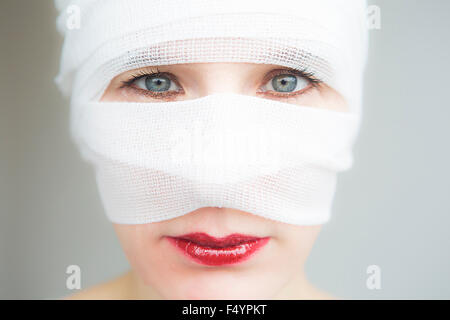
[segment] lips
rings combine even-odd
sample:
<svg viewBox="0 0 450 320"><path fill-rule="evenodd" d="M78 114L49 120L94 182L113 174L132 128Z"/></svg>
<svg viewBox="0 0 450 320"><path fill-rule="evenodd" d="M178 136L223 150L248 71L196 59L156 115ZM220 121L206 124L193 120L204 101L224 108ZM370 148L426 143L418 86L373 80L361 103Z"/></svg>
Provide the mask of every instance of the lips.
<svg viewBox="0 0 450 320"><path fill-rule="evenodd" d="M189 258L195 262L205 265L214 266L228 265L240 263L248 259L269 241L269 237L263 238L239 234L234 234L221 238L216 238L204 233L192 233L176 237L167 237L170 243L176 247L180 251Z"/></svg>

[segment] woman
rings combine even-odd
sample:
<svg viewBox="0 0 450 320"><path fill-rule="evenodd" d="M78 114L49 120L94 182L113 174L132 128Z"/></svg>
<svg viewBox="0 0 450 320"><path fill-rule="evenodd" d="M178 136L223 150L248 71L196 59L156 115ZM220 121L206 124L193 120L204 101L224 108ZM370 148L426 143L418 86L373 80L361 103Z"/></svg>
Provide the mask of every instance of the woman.
<svg viewBox="0 0 450 320"><path fill-rule="evenodd" d="M351 150L359 125L362 76L366 54L365 1L308 0L264 1L210 1L86 0L82 1L56 1L61 13L58 24L65 37L60 73L56 81L63 92L71 97L71 115L72 131L84 157L94 165L100 192L107 215L112 222L131 265L131 271L125 275L77 294L72 298L97 299L320 299L331 297L315 288L306 280L303 267L322 224L329 220L337 172L348 169L352 164ZM68 29L66 23L73 13L73 4L80 9L80 29Z"/></svg>

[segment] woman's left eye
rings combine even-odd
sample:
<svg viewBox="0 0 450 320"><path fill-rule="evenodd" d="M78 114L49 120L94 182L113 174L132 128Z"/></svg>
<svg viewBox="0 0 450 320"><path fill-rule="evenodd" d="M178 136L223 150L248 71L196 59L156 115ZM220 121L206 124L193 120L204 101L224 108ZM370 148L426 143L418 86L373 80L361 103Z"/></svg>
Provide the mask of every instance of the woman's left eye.
<svg viewBox="0 0 450 320"><path fill-rule="evenodd" d="M144 90L163 93L165 92L176 91L180 89L177 84L173 81L166 75L150 75L146 76L142 76L134 81L134 85L139 88Z"/></svg>
<svg viewBox="0 0 450 320"><path fill-rule="evenodd" d="M310 81L303 77L297 75L289 74L282 74L275 76L271 79L262 87L263 91L273 91L279 93L290 93L300 91L306 88L310 85Z"/></svg>

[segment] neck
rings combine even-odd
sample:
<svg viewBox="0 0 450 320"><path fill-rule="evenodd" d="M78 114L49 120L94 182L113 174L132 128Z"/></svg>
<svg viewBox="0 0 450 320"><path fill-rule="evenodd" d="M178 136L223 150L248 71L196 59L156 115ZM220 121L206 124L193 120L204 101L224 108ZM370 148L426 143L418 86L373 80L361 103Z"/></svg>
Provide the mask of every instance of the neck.
<svg viewBox="0 0 450 320"><path fill-rule="evenodd" d="M288 281L284 287L280 291L274 295L273 299L278 300L311 300L334 299L333 297L322 291L313 286L307 279L305 272L302 270Z"/></svg>

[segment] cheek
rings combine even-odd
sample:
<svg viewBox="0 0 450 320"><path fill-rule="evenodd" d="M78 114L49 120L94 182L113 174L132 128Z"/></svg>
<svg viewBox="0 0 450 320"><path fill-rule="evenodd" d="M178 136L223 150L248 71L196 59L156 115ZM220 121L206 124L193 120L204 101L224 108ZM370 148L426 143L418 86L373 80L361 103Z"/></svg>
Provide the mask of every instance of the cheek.
<svg viewBox="0 0 450 320"><path fill-rule="evenodd" d="M159 222L140 225L123 225L115 224L114 227L117 234L123 250L132 268L144 285L149 286L168 299L176 293L178 284L190 279L192 275L192 270L188 268L178 256L173 254L174 250L168 241L162 237L166 232L165 222Z"/></svg>
<svg viewBox="0 0 450 320"><path fill-rule="evenodd" d="M135 95L130 95L128 90L122 89L121 89L119 84L118 83L117 85L115 80L113 80L108 87L101 98L100 101L107 102L126 102L130 101L139 102L143 102L147 101L140 96L139 95L136 99Z"/></svg>
<svg viewBox="0 0 450 320"><path fill-rule="evenodd" d="M160 260L162 259L159 248L161 244L161 240L158 224L131 225L121 225L115 224L114 227L117 234L123 250L133 268L143 279L145 283L147 274L156 271L154 269L161 265Z"/></svg>
<svg viewBox="0 0 450 320"><path fill-rule="evenodd" d="M115 86L115 80L113 79L110 83L100 99L100 101L109 102L118 101L122 101L120 94L116 93L120 90L114 90Z"/></svg>
<svg viewBox="0 0 450 320"><path fill-rule="evenodd" d="M300 96L291 98L286 102L294 104L313 107L318 108L344 112L348 111L348 105L345 100L338 92L331 88L325 85L324 84L321 88L316 88L305 94Z"/></svg>
<svg viewBox="0 0 450 320"><path fill-rule="evenodd" d="M325 87L324 89L319 92L319 97L317 98L319 102L318 107L320 108L338 111L345 112L349 111L348 105L345 99L338 92L333 89L329 87Z"/></svg>
<svg viewBox="0 0 450 320"><path fill-rule="evenodd" d="M280 251L282 250L284 257L286 257L292 261L300 265L304 264L311 251L317 237L321 229L321 225L313 226L297 226L284 224L280 224L281 226L278 231L278 234L283 235L279 240L280 244Z"/></svg>

